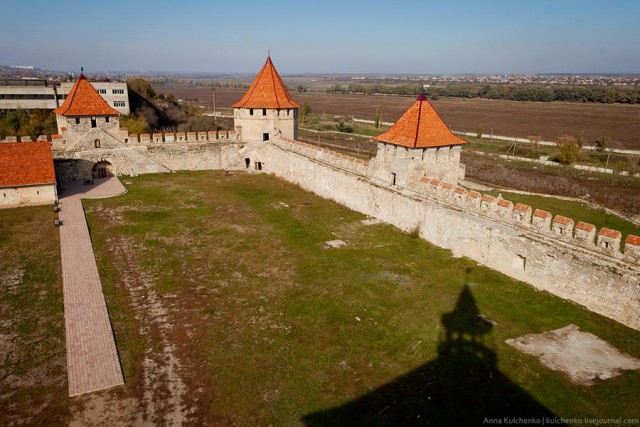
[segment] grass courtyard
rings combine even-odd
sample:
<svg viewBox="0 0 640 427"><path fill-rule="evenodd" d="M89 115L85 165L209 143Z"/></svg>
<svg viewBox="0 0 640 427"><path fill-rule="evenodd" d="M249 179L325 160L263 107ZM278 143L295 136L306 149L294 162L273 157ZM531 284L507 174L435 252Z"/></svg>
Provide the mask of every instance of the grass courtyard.
<svg viewBox="0 0 640 427"><path fill-rule="evenodd" d="M591 386L579 386L504 343L506 339L562 327L572 323L632 355L640 357L640 333L465 259L453 259L448 252L384 224L364 224L366 217L268 175L240 174L226 176L218 170L126 178L128 193L118 198L84 201L109 311L127 385L104 393L124 417L123 424L142 419L161 425L177 419L191 425L343 425L482 424L482 416L556 416L566 418L638 418L637 396L640 391L640 372L629 372ZM4 256L31 257L48 272L59 270L56 235L43 226L39 245L33 246L20 232L42 216L51 221L42 207L1 211L0 252ZM27 321L38 321L37 308L44 305L58 326L51 331L55 343L64 342L59 275L24 276L22 286L27 288L43 282L52 300L10 298L3 284L1 297L3 321L10 312ZM47 396L59 398L60 413L69 418L91 406L90 397L76 402L60 395L67 381L59 382ZM36 363L56 368L62 347L50 350L56 356ZM328 249L324 242L339 239L347 245ZM14 398L3 388L3 406ZM2 263L3 283L10 264ZM15 414L0 421L17 420Z"/></svg>

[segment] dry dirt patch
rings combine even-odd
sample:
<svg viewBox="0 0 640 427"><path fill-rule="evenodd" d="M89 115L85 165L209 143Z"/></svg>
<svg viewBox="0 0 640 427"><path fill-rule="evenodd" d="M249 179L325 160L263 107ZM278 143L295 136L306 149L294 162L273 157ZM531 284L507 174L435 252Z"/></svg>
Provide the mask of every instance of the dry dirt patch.
<svg viewBox="0 0 640 427"><path fill-rule="evenodd" d="M545 332L540 334L530 334L514 339L507 340L506 343L525 353L539 358L541 363L551 369L565 373L575 383L583 385L591 385L595 383L595 379L605 380L620 375L623 370L633 370L640 369L640 360L622 352L593 334L581 331L578 326L569 325L562 328Z"/></svg>

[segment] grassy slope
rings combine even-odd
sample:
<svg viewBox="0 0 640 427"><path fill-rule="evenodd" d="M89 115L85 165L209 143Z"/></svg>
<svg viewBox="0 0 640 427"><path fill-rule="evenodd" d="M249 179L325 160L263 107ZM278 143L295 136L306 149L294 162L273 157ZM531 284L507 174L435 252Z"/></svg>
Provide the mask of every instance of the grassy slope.
<svg viewBox="0 0 640 427"><path fill-rule="evenodd" d="M182 363L196 371L208 398L199 403L200 422L228 420L241 424L297 424L307 414L344 404L436 359L438 343L442 336L441 316L452 310L465 283L469 285L480 311L498 323L485 341L497 354L497 370L558 416L630 416L636 413L640 372L631 372L591 387L577 386L503 343L505 339L575 324L635 356L640 356L639 333L464 259L451 259L449 253L386 225L362 226L363 216L265 175L237 175L224 179L215 171L132 178L128 195L115 199L91 201L90 206L105 208L124 207L126 225L103 227L100 213L89 213L94 239L99 249L110 237L123 233L133 237L140 248L141 269L151 277L158 292L185 302L174 322L189 325L190 343L182 353ZM100 266L120 351L130 377L140 370L135 339L135 324L127 307L126 296L108 277L118 270L119 259L101 254ZM337 238L348 241L348 247L326 250L323 242Z"/></svg>
<svg viewBox="0 0 640 427"><path fill-rule="evenodd" d="M0 209L0 409L0 424L63 425L69 418L69 400L67 392L65 343L62 288L58 229L53 226L54 214L49 206Z"/></svg>

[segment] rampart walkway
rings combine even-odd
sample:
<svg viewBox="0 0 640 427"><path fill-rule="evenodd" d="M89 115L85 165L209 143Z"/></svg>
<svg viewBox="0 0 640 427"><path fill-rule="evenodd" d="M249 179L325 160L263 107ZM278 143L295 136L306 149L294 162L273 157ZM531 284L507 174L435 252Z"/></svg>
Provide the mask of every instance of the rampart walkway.
<svg viewBox="0 0 640 427"><path fill-rule="evenodd" d="M60 229L65 321L69 395L74 396L115 386L124 384L123 376L98 272L83 208L80 198L84 194L72 190L72 184L69 189L69 195L61 200L59 217L62 222ZM87 190L91 190L93 197L106 197L124 192L122 184L115 178L101 180L92 186L87 186Z"/></svg>

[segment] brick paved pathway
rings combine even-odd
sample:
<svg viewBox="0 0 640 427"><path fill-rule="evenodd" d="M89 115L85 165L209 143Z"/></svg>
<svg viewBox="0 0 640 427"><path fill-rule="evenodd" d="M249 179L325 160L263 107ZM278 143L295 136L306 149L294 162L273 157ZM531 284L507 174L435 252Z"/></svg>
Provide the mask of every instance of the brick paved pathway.
<svg viewBox="0 0 640 427"><path fill-rule="evenodd" d="M79 198L66 198L61 200L59 217L63 223L60 227L66 339L69 392L70 397L102 389L124 384L123 376L92 247L82 203Z"/></svg>

